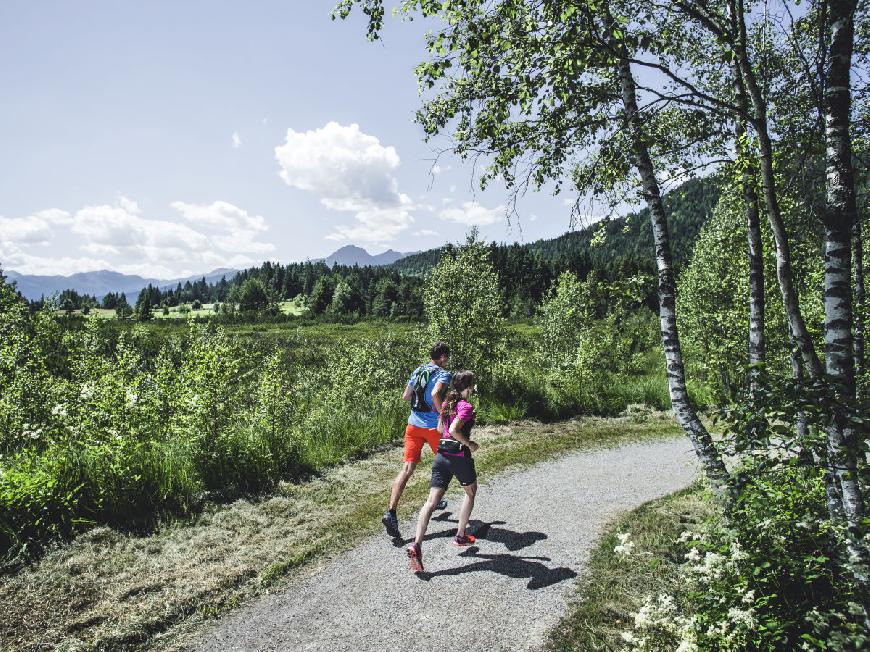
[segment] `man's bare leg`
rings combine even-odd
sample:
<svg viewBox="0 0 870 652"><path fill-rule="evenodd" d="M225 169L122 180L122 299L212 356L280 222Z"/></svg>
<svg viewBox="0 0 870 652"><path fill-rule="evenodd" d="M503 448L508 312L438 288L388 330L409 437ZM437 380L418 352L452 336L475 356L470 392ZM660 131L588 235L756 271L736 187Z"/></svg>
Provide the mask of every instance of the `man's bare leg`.
<svg viewBox="0 0 870 652"><path fill-rule="evenodd" d="M417 466L417 462L410 462L406 461L398 474L395 478L392 484L391 494L389 504L389 511L393 512L397 509L398 503L405 488L410 478L413 474Z"/></svg>

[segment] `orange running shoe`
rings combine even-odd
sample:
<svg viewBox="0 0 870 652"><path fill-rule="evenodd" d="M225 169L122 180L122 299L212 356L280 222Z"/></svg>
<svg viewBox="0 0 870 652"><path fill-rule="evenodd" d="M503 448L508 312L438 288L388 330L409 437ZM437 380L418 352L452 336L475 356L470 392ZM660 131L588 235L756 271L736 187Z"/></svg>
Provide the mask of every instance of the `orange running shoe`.
<svg viewBox="0 0 870 652"><path fill-rule="evenodd" d="M422 553L419 545L415 543L408 546L406 550L410 563L410 569L415 573L423 573Z"/></svg>
<svg viewBox="0 0 870 652"><path fill-rule="evenodd" d="M473 535L465 534L467 535L460 536L458 535L454 537L453 541L453 545L460 547L466 547L471 545L475 543L476 539Z"/></svg>

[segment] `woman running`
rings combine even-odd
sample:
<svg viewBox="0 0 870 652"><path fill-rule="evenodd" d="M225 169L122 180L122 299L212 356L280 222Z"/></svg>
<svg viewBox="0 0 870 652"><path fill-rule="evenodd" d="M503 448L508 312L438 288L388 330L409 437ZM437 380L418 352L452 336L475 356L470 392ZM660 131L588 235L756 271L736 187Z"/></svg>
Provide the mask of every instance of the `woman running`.
<svg viewBox="0 0 870 652"><path fill-rule="evenodd" d="M460 371L454 375L440 414L438 428L442 435L436 456L433 462L429 497L419 513L415 542L408 546L407 551L412 571L423 572L421 546L432 514L445 492L451 480L455 475L466 493L461 507L457 531L452 544L461 547L471 545L476 539L465 531L474 503L477 486L477 477L472 455L478 448L478 444L470 439L470 432L475 420L474 407L467 400L476 387L472 371Z"/></svg>

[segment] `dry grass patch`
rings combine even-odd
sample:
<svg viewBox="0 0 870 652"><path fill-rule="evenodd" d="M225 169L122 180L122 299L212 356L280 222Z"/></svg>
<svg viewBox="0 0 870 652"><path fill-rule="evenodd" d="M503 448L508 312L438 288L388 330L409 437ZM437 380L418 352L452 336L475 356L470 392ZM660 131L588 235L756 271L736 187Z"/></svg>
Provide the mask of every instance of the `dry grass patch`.
<svg viewBox="0 0 870 652"><path fill-rule="evenodd" d="M49 551L41 560L13 575L0 577L0 648L7 650L71 650L180 649L200 622L213 618L259 594L283 584L289 575L312 568L311 560L323 560L353 546L361 538L379 530L389 486L401 463L400 451L393 447L360 460L334 467L318 477L302 483L281 485L275 495L208 507L191 521L167 523L149 535L136 535L99 527ZM587 418L547 425L529 421L480 428L474 433L482 448L475 457L482 481L511 466L532 464L568 450L678 435L679 429L668 415L656 414L644 420ZM428 456L408 486L400 508L400 517L407 517L418 508L428 490Z"/></svg>

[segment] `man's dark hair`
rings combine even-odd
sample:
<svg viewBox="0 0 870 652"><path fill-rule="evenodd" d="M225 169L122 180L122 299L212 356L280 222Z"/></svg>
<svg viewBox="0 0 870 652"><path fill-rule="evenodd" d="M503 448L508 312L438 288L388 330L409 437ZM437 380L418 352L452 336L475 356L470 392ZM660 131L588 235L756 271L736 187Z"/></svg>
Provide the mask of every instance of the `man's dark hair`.
<svg viewBox="0 0 870 652"><path fill-rule="evenodd" d="M430 351L430 359L435 360L439 359L445 355L450 355L450 348L448 344L442 341L437 341L432 347Z"/></svg>

